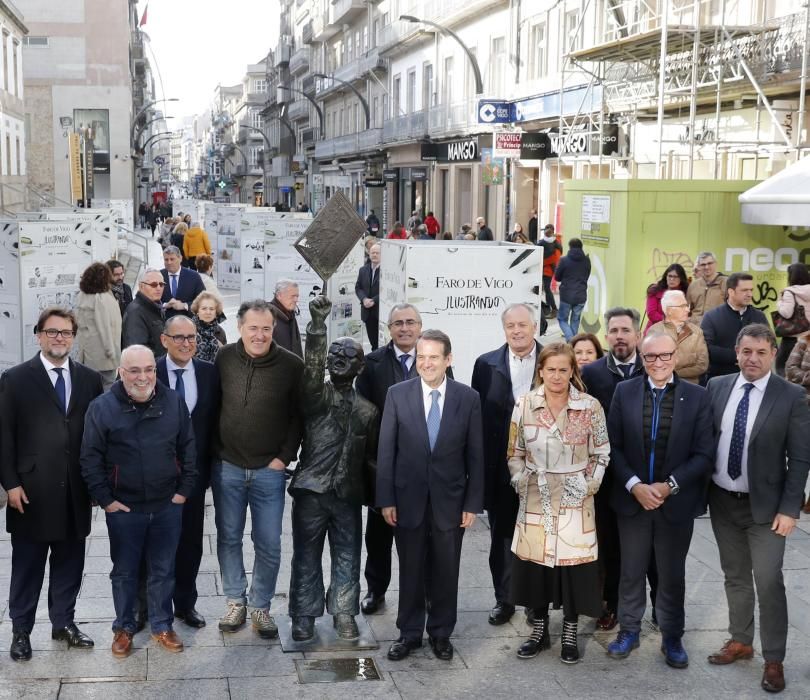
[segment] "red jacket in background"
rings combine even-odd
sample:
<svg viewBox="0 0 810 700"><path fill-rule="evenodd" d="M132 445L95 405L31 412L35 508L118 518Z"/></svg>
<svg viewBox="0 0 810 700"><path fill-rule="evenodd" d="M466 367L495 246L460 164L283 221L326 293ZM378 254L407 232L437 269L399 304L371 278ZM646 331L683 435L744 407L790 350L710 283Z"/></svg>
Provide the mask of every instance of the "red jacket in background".
<svg viewBox="0 0 810 700"><path fill-rule="evenodd" d="M424 224L427 228L428 234L434 237L439 233L440 229L440 225L437 219L433 216L428 215L424 220Z"/></svg>

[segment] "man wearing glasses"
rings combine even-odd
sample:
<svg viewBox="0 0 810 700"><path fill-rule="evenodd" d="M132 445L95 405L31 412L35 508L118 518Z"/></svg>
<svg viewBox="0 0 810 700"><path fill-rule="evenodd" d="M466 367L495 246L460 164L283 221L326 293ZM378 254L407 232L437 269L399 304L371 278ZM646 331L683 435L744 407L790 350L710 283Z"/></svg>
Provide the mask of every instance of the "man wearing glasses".
<svg viewBox="0 0 810 700"><path fill-rule="evenodd" d="M193 494L197 474L194 435L186 403L178 394L157 381L154 355L149 348L135 344L122 351L119 379L108 392L92 402L87 411L81 455L82 475L93 499L105 510L113 567L111 575L115 619L113 626L112 654L120 658L130 655L136 626L135 614L141 559L146 558L148 611L152 638L168 652L183 651L183 643L172 628L173 614L172 598L175 586L175 558L181 531L184 502Z"/></svg>
<svg viewBox="0 0 810 700"><path fill-rule="evenodd" d="M655 604L662 639L661 650L669 667L680 668L688 667L688 656L682 644L684 630L685 562L692 536L694 519L705 510L705 490L712 468L714 441L710 430L711 410L708 394L702 387L681 380L674 372L677 344L669 335L649 333L639 347L646 374L617 384L608 417L612 476L611 504L617 515L621 554L618 614L620 629L616 639L608 647L608 656L617 659L626 658L639 644L639 635L646 604L645 577L653 551L658 573L658 583Z"/></svg>
<svg viewBox="0 0 810 700"><path fill-rule="evenodd" d="M66 641L69 648L92 648L94 642L74 624L74 610L82 579L85 556L85 539L90 532L91 518L90 497L81 476L79 457L83 435L85 414L92 400L103 393L100 373L68 359L77 328L74 313L52 306L41 313L35 329L40 351L34 358L6 371L0 379L0 483L8 492L7 530L11 535L12 550L9 597L9 615L12 621L11 658L16 661L27 660L33 656L30 641L47 560L50 554L48 610L54 639Z"/></svg>
<svg viewBox="0 0 810 700"><path fill-rule="evenodd" d="M704 314L710 310L723 304L726 296L726 286L727 278L725 274L717 271L717 261L713 253L705 251L698 254L695 267L696 276L687 289L687 299L690 309L692 322L699 325Z"/></svg>
<svg viewBox="0 0 810 700"><path fill-rule="evenodd" d="M166 284L160 271L148 268L138 284L138 291L132 302L128 305L122 321L122 348L134 345L142 345L150 349L156 357L160 357L166 353L161 341L165 317L161 304L161 298Z"/></svg>

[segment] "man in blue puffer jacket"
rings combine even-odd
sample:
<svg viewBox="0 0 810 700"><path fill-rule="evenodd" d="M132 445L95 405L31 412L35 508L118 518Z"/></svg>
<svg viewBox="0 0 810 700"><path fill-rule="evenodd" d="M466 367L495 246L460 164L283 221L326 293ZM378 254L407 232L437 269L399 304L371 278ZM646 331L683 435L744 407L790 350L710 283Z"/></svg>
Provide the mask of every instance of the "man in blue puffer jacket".
<svg viewBox="0 0 810 700"><path fill-rule="evenodd" d="M148 564L147 592L152 638L165 649L174 652L183 651L183 643L172 629L175 556L181 531L183 504L192 493L196 477L194 433L185 401L179 394L156 381L156 362L151 350L141 345L133 345L122 351L119 379L107 393L92 401L86 414L80 462L83 476L93 500L105 509L113 567L111 577L115 614L112 654L122 658L131 652L136 623L134 613L142 553Z"/></svg>

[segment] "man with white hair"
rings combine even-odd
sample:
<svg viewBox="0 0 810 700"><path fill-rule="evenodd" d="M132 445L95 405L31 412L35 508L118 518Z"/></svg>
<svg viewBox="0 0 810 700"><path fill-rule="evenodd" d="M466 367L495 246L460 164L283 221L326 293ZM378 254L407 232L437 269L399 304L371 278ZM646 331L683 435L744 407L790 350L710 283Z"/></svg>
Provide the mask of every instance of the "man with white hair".
<svg viewBox="0 0 810 700"><path fill-rule="evenodd" d="M661 306L665 316L664 320L650 327L648 334L662 334L669 335L677 344L675 371L680 378L693 383L697 383L708 368L709 361L707 345L701 328L689 320L689 304L684 293L679 290L668 290L662 295Z"/></svg>
<svg viewBox="0 0 810 700"><path fill-rule="evenodd" d="M162 356L165 352L160 340L165 320L161 299L166 284L160 271L153 268L148 268L139 282L137 294L127 307L122 320L122 348L134 345L143 345L147 347L158 357Z"/></svg>
<svg viewBox="0 0 810 700"><path fill-rule="evenodd" d="M269 305L275 320L273 332L273 341L279 346L303 358L303 351L300 331L297 321L297 307L300 296L299 284L289 279L279 279L275 286L274 296Z"/></svg>

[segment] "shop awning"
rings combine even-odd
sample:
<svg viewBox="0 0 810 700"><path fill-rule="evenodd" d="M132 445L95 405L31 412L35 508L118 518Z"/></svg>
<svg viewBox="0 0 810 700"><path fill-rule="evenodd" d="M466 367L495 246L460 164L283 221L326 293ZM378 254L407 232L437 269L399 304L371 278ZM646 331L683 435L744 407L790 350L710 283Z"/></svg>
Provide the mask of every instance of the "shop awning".
<svg viewBox="0 0 810 700"><path fill-rule="evenodd" d="M806 157L739 195L739 201L741 205L741 219L743 223L790 226L810 226L810 157Z"/></svg>

